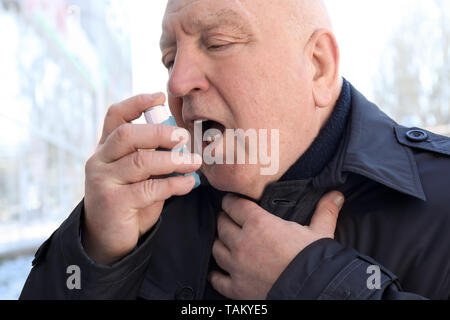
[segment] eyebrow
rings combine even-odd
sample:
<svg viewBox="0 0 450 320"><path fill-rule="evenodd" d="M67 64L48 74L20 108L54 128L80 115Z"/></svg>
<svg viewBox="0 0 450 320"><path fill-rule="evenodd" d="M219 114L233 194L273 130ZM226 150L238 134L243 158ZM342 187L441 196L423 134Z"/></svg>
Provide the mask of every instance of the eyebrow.
<svg viewBox="0 0 450 320"><path fill-rule="evenodd" d="M249 23L242 15L232 9L226 8L207 15L205 17L192 19L189 23L189 30L197 31L202 30L207 32L212 30L218 27L224 26L228 26L241 33L249 33L251 28ZM161 50L174 45L175 45L176 40L166 35L164 30L160 42L160 46ZM167 28L163 28L163 30Z"/></svg>

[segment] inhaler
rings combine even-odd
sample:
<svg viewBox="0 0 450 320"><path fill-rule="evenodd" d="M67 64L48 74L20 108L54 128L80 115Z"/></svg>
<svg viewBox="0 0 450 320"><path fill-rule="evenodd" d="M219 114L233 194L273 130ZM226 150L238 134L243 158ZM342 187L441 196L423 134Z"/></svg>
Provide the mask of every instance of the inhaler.
<svg viewBox="0 0 450 320"><path fill-rule="evenodd" d="M158 124L169 125L177 127L176 121L166 106L162 105L153 107L144 112L145 118L148 124ZM199 175L195 172L186 174L174 173L168 176L183 176L192 175L195 179L195 184L194 189L200 186L201 183ZM170 150L176 152L186 152L186 147L181 148L183 149ZM161 148L157 150L163 150L168 151Z"/></svg>

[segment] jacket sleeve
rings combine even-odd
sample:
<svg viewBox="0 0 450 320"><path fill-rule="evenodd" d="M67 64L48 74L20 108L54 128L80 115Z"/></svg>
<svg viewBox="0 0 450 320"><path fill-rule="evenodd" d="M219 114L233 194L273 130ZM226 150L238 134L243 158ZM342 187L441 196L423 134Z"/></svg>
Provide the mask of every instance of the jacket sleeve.
<svg viewBox="0 0 450 320"><path fill-rule="evenodd" d="M344 247L333 239L322 239L313 243L298 254L281 275L268 294L266 299L277 300L421 300L425 298L413 293L403 292L396 276L372 259L359 253L353 249ZM374 265L378 271L373 270Z"/></svg>
<svg viewBox="0 0 450 320"><path fill-rule="evenodd" d="M128 255L112 265L108 266L95 263L85 252L81 244L80 231L80 226L84 213L84 202L81 202L62 225L39 248L32 263L33 267L27 279L19 299L29 300L42 299L62 300L69 299L135 299L139 293L139 289L145 275L146 268L149 262L152 250L152 240L161 222L160 220L148 233L141 237L137 247Z"/></svg>

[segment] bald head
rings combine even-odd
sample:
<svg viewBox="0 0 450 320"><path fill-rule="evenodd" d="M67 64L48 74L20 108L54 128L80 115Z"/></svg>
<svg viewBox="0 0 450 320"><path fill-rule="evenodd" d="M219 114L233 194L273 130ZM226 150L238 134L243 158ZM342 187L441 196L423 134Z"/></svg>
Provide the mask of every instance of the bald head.
<svg viewBox="0 0 450 320"><path fill-rule="evenodd" d="M302 38L308 38L316 29L333 29L326 6L323 0L273 0L269 1L251 0L227 0L226 3L232 3L237 6L247 10L257 20L264 17L264 13L276 18L280 23L284 21L289 23L296 35ZM169 0L166 13L171 13L178 12L189 6L205 0ZM214 2L220 2L220 0L214 0Z"/></svg>
<svg viewBox="0 0 450 320"><path fill-rule="evenodd" d="M298 19L296 22L299 25L304 25L310 28L310 30L322 28L331 29L332 27L328 12L323 0L289 0L290 4L289 5L292 9L294 17Z"/></svg>

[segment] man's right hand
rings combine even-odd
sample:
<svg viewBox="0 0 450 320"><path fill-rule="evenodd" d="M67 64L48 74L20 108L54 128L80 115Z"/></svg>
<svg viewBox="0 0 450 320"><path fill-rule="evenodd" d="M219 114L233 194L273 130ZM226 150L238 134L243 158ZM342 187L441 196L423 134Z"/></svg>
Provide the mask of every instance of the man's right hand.
<svg viewBox="0 0 450 320"><path fill-rule="evenodd" d="M135 248L140 238L156 224L162 211L164 201L175 195L179 196L188 194L194 187L195 182L193 176L180 176L165 178L157 177L174 173L189 173L198 170L201 165L201 156L186 154L187 161L181 164L175 164L172 160L171 151L154 151L158 148L172 149L181 141L171 141L173 131L181 129L164 125L146 125L130 124L133 120L137 119L148 109L165 103L165 97L162 93L153 95L140 95L111 106L105 118L102 137L95 153L86 163L85 196L85 217L82 232L82 243L87 254L97 263L110 264L120 259ZM186 130L185 142L189 136Z"/></svg>

